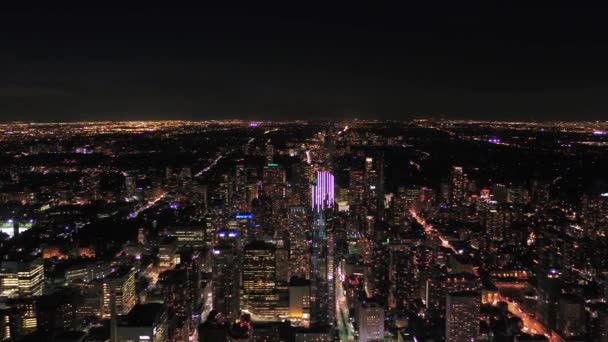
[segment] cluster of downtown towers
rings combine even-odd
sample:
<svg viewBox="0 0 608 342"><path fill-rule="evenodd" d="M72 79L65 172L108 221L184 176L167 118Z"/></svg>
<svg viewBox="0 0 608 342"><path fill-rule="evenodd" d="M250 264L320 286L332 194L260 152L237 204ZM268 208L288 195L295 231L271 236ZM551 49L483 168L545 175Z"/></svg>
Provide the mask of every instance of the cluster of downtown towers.
<svg viewBox="0 0 608 342"><path fill-rule="evenodd" d="M167 122L81 123L56 125L4 124L0 156L8 167L0 171L1 265L0 269L1 335L6 339L79 336L88 340L183 341L201 340L326 341L434 340L459 341L571 340L608 337L608 308L605 304L607 245L608 192L587 192L564 201L566 170L575 170L575 192L584 172L582 164L599 165L605 134L594 126L564 124L539 130L535 124L438 122L291 122L258 123L234 122ZM548 149L549 139L536 143L552 131L560 137L558 148ZM530 168L535 178L517 177ZM568 150L580 141L579 155ZM492 134L503 132L500 140Z"/></svg>

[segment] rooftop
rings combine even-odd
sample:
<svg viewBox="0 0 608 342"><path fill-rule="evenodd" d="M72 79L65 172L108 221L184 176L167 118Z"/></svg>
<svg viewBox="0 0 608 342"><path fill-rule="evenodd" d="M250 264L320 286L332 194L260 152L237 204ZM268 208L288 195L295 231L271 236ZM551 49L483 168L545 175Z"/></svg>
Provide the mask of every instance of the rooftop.
<svg viewBox="0 0 608 342"><path fill-rule="evenodd" d="M150 303L148 304L138 304L126 315L120 317L118 321L118 326L152 326L162 314L164 309L163 304L155 303Z"/></svg>

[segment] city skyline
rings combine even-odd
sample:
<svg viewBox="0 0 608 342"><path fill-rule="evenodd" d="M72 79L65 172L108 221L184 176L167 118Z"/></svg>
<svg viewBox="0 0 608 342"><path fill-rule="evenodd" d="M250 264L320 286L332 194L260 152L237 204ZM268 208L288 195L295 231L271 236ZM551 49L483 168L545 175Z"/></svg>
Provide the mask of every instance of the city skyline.
<svg viewBox="0 0 608 342"><path fill-rule="evenodd" d="M604 157L608 143L608 122L513 122L423 119L408 121L373 120L316 121L135 121L46 124L0 123L0 249L0 338L25 342L47 340L171 342L276 340L290 342L465 340L544 341L601 340L608 336L607 280L608 230L608 160Z"/></svg>

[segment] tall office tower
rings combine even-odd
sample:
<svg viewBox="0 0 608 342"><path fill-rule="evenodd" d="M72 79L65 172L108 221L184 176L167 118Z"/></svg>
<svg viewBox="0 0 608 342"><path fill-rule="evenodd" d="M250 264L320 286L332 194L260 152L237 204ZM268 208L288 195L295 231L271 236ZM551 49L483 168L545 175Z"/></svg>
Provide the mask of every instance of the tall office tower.
<svg viewBox="0 0 608 342"><path fill-rule="evenodd" d="M308 198L307 194L308 188L310 183L307 177L305 170L309 168L309 165L303 162L298 162L291 165L291 182L293 189L293 193L292 200L290 204L296 206L302 205L306 205Z"/></svg>
<svg viewBox="0 0 608 342"><path fill-rule="evenodd" d="M420 267L417 263L416 252L416 248L415 244L404 244L400 245L391 245L389 250L388 271L390 287L390 304L395 307L400 308L406 307L419 298L419 293L418 288L421 276Z"/></svg>
<svg viewBox="0 0 608 342"><path fill-rule="evenodd" d="M264 193L272 199L278 201L284 198L284 194L286 183L286 174L285 170L282 166L272 163L268 163L263 168L263 176L262 174L263 189Z"/></svg>
<svg viewBox="0 0 608 342"><path fill-rule="evenodd" d="M282 312L280 305L280 297L277 290L276 275L276 248L274 244L269 243L262 241L254 241L245 246L244 251L242 273L241 304L241 309L252 313L252 320L273 321L279 320L279 316L286 315L286 312ZM287 311L287 307L285 307L283 311Z"/></svg>
<svg viewBox="0 0 608 342"><path fill-rule="evenodd" d="M310 246L308 242L310 239L309 234L310 230L309 217L306 208L299 206L294 206L289 208L288 215L289 237L290 244L289 263L290 267L289 271L290 275L308 279L310 270Z"/></svg>
<svg viewBox="0 0 608 342"><path fill-rule="evenodd" d="M257 184L255 183L249 183L246 185L245 192L245 198L246 208L245 212L250 212L252 209L252 201L259 198L259 188Z"/></svg>
<svg viewBox="0 0 608 342"><path fill-rule="evenodd" d="M248 201L246 188L247 184L247 174L245 165L242 161L237 164L235 168L234 187L233 202L236 208L237 212L248 212L251 201Z"/></svg>
<svg viewBox="0 0 608 342"><path fill-rule="evenodd" d="M236 164L235 169L235 189L238 193L238 191L243 191L247 183L247 170L245 165L243 161L241 160Z"/></svg>
<svg viewBox="0 0 608 342"><path fill-rule="evenodd" d="M457 206L461 205L463 200L466 193L467 181L467 176L464 172L462 167L458 166L453 166L450 174L451 190L451 196L450 201L452 206Z"/></svg>
<svg viewBox="0 0 608 342"><path fill-rule="evenodd" d="M456 292L447 295L446 302L446 342L454 342L477 341L479 334L481 297L478 292Z"/></svg>
<svg viewBox="0 0 608 342"><path fill-rule="evenodd" d="M44 268L42 259L38 258L27 261L18 260L10 261L0 261L0 296L9 298L39 296L43 294L44 280Z"/></svg>
<svg viewBox="0 0 608 342"><path fill-rule="evenodd" d="M283 239L277 240L276 250L275 255L276 253L275 261L276 259L276 279L278 284L287 284L289 281L289 247L285 243Z"/></svg>
<svg viewBox="0 0 608 342"><path fill-rule="evenodd" d="M361 216L365 216L364 204L365 188L365 180L363 171L357 170L352 170L350 173L350 184L351 196L349 204L351 211L355 211L357 213L361 213Z"/></svg>
<svg viewBox="0 0 608 342"><path fill-rule="evenodd" d="M215 199L222 203L225 211L229 214L233 213L232 199L233 193L233 181L231 173L224 173L219 176L217 188L214 195Z"/></svg>
<svg viewBox="0 0 608 342"><path fill-rule="evenodd" d="M279 231L279 230L284 228L284 224L283 220L285 216L283 211L287 208L286 193L286 172L283 167L273 163L269 163L263 167L263 192L270 200L270 215L266 221L262 225L262 230L269 236L275 236Z"/></svg>
<svg viewBox="0 0 608 342"><path fill-rule="evenodd" d="M240 301L239 297L240 281L241 258L238 235L235 231L219 231L216 244L212 251L212 293L213 309L230 319L234 319L238 318Z"/></svg>
<svg viewBox="0 0 608 342"><path fill-rule="evenodd" d="M367 157L365 160L365 190L364 195L365 205L368 210L368 214L372 215L377 216L378 204L378 199L379 187L380 181L379 174L376 169L373 158Z"/></svg>
<svg viewBox="0 0 608 342"><path fill-rule="evenodd" d="M513 220L514 213L510 208L503 206L498 207L494 205L490 204L489 208L483 217L483 220L485 224L486 230L490 238L493 240L501 241L507 238L508 228L510 227Z"/></svg>
<svg viewBox="0 0 608 342"><path fill-rule="evenodd" d="M326 171L318 171L316 181L311 190L311 197L313 216L313 233L311 259L311 270L310 274L311 284L311 322L325 325L333 323L333 311L329 306L334 306L334 303L329 303L332 298L329 292L331 288L328 283L333 277L334 270L330 266L334 264L331 261L328 268L328 243L326 231L327 218L326 218L334 204L334 176L330 173ZM331 278L327 275L331 274Z"/></svg>
<svg viewBox="0 0 608 342"><path fill-rule="evenodd" d="M357 319L359 331L359 342L375 342L384 341L384 308L374 303L362 303L358 309Z"/></svg>
<svg viewBox="0 0 608 342"><path fill-rule="evenodd" d="M137 301L137 298L135 286L135 277L136 271L134 267L122 267L115 270L103 279L101 286L102 294L101 316L104 318L110 318L111 310L111 297L114 293L116 304L116 312L120 315L125 315L134 307Z"/></svg>

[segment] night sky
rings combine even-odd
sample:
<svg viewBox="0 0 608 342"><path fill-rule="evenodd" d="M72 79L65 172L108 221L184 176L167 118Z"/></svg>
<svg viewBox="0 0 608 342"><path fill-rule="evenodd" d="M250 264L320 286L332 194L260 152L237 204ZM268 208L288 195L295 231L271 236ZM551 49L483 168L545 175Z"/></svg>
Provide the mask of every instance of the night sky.
<svg viewBox="0 0 608 342"><path fill-rule="evenodd" d="M408 4L363 7L351 2L329 4L285 1L280 5L261 5L253 1L247 6L170 9L162 8L69 8L5 9L0 10L0 120L44 121L126 119L212 119L235 118L253 119L350 118L409 119L417 117L548 120L608 119L608 10L595 7L518 7L507 1L489 1L464 4L460 1L434 1L402 2Z"/></svg>

